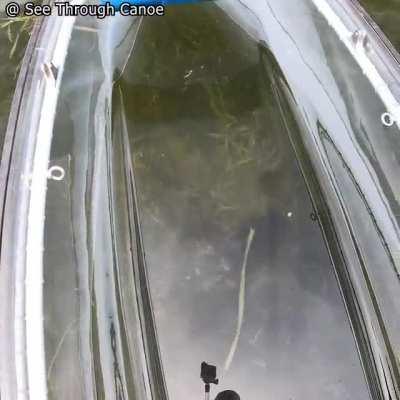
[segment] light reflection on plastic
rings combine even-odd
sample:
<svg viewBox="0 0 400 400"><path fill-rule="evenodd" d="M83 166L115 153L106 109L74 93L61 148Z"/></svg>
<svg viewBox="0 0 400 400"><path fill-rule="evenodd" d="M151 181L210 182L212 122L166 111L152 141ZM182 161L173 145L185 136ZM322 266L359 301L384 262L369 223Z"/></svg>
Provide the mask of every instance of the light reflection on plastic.
<svg viewBox="0 0 400 400"><path fill-rule="evenodd" d="M383 125L389 127L393 126L396 121L396 119L388 112L386 112L381 115L381 120Z"/></svg>

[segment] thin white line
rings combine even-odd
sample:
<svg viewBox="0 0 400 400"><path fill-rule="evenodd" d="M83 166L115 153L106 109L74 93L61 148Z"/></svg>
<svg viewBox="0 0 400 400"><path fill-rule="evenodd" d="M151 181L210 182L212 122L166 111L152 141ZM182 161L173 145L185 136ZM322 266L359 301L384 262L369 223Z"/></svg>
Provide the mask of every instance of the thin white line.
<svg viewBox="0 0 400 400"><path fill-rule="evenodd" d="M236 331L230 350L224 364L224 370L226 373L229 369L233 360L233 358L237 348L239 340L244 317L245 298L246 276L246 272L248 256L253 239L254 238L255 230L251 228L248 235L246 247L242 267L241 274L241 278L239 292L238 311L238 315Z"/></svg>
<svg viewBox="0 0 400 400"><path fill-rule="evenodd" d="M64 17L61 28L58 34L52 59L52 64L60 70L56 81L51 77L44 78L44 98L41 111L32 171L31 192L28 215L26 262L25 293L26 337L26 346L28 381L29 400L47 400L47 387L44 340L43 309L43 247L48 166L57 101L64 63L71 33L75 21L75 17ZM18 399L26 399L26 392L18 390Z"/></svg>

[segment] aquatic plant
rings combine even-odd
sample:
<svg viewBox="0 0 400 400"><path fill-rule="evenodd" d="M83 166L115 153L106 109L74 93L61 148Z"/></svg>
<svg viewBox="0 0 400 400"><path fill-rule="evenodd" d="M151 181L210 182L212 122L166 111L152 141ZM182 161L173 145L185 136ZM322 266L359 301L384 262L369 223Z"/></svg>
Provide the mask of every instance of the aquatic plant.
<svg viewBox="0 0 400 400"><path fill-rule="evenodd" d="M34 19L25 17L10 19L5 17L5 14L0 13L0 91L1 95L0 102L0 151L1 151L5 134L12 98L15 88L16 79L19 72L25 49L32 28L34 23Z"/></svg>
<svg viewBox="0 0 400 400"><path fill-rule="evenodd" d="M8 56L9 60L12 60L16 58L18 48L25 46L27 39L32 31L33 27L35 23L36 17L21 16L12 18L6 17L0 18L0 30L6 32L7 37L10 44L10 50ZM15 74L17 74L20 68L21 62L19 62L16 66Z"/></svg>
<svg viewBox="0 0 400 400"><path fill-rule="evenodd" d="M189 216L181 223L189 227L204 227L208 222L228 236L247 221L266 213L272 207L281 208L293 189L287 176L291 173L284 167L287 151L282 134L282 126L271 89L260 61L258 45L244 35L239 34L229 24L218 23L221 16L217 11L210 20L207 7L197 9L195 19L184 6L168 10L168 17L161 20L148 19L142 26L140 41L133 60L118 83L123 88L125 108L128 112L128 126L131 138L133 159L142 206L149 219L161 224L165 218L179 221L184 214ZM176 210L176 216L165 210ZM178 210L174 204L181 204Z"/></svg>

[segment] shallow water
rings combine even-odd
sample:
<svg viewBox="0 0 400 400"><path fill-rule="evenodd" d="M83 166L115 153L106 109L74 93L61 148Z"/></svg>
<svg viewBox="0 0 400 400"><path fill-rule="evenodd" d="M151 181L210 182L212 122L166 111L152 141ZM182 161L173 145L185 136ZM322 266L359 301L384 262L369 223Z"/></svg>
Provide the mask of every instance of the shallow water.
<svg viewBox="0 0 400 400"><path fill-rule="evenodd" d="M2 153L3 143L8 120L9 113L18 75L19 67L23 57L29 36L27 31L23 31L20 35L16 46L14 47L16 40L23 22L16 22L11 25L10 29L6 28L1 28L0 31L0 154ZM0 13L0 25L1 25L7 22L5 13Z"/></svg>
<svg viewBox="0 0 400 400"><path fill-rule="evenodd" d="M222 379L218 389L235 389L245 398L364 399L367 395L356 350L333 271L318 225L311 217L313 210L274 98L271 79L262 60L260 46L210 5L172 8L162 20L144 20L134 53L119 83L126 113L138 190L147 263L163 362L170 399L181 399L201 395L200 362L205 361L217 364ZM244 297L244 312L237 349L232 345L241 315L238 307L240 292ZM249 245L248 260L244 262L246 243L253 228L255 237ZM229 365L229 352L233 352L233 363Z"/></svg>
<svg viewBox="0 0 400 400"><path fill-rule="evenodd" d="M400 2L396 0L360 0L360 2L365 9L374 20L384 32L388 38L399 52L400 50Z"/></svg>
<svg viewBox="0 0 400 400"><path fill-rule="evenodd" d="M139 312L143 281L137 282L137 237L132 234L131 167L124 140L130 140L152 296L168 390L171 399L200 398L204 389L198 375L202 360L217 364L221 381L218 389L235 389L245 398L302 399L366 399L368 395L354 341L328 254L276 102L277 79L291 83L308 123L329 140L326 151L335 167L341 190L356 217L368 209L356 198L358 188L341 177L354 172L336 156L349 151L349 161L359 160L346 140L353 135L370 160L370 148L386 161L379 117L384 109L369 83L323 19L306 2L298 2L296 12L277 0L267 22L270 50L252 40L210 4L172 8L165 18L145 19L125 71L113 87L106 78L111 74L108 56L113 52L99 39L97 21L78 20L72 38L61 87L50 162L66 170L64 181L49 181L47 194L44 263L45 344L49 398L99 399L144 398L146 381L138 331L151 319L151 315ZM297 135L292 106L281 102L292 137ZM373 226L359 231L366 234L366 251L377 249ZM389 279L378 279L390 300L395 298L387 289ZM387 268L369 268L373 274L386 274ZM311 22L309 30L304 30L304 18ZM394 167L389 175L391 185L395 180ZM127 46L118 54L125 60ZM153 352L156 346L145 332ZM271 52L280 58L279 68ZM360 221L370 221L364 213Z"/></svg>

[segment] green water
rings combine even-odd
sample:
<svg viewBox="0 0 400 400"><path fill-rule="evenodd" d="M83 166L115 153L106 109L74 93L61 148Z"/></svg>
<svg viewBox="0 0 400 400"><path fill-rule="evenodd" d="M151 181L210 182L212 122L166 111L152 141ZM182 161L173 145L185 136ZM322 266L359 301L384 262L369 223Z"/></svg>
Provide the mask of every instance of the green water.
<svg viewBox="0 0 400 400"><path fill-rule="evenodd" d="M6 25L9 21L3 13L0 13L0 155L2 151L9 113L18 75L19 68L22 60L29 37L30 24L25 21L19 21Z"/></svg>
<svg viewBox="0 0 400 400"><path fill-rule="evenodd" d="M219 14L210 12L211 16L201 8L179 7L169 9L168 16L160 20L147 20L138 40L132 67L128 65L121 83L128 103L134 143L133 154L136 173L144 181L141 193L147 211L156 219L163 207L170 208L171 203L179 202L193 220L187 223L199 226L205 218L209 218L228 235L245 220L262 215L269 207L282 208L282 198L289 198L294 185L289 178L291 173L286 163L288 156L278 110L269 104L273 93L256 90L263 82L264 76L259 67L260 57L257 45L251 43ZM272 194L266 190L260 192L260 181L265 186L273 186L277 190ZM164 198L165 202L156 206L153 198ZM233 37L234 45L227 45L228 37ZM267 101L266 110L259 106ZM191 17L191 13L196 13L196 18Z"/></svg>
<svg viewBox="0 0 400 400"><path fill-rule="evenodd" d="M219 389L234 389L247 398L289 399L293 398L324 399L363 399L367 396L356 351L328 255L318 226L310 217L313 209L283 122L274 92L273 77L276 60L262 45L251 38L211 3L172 8L163 19L144 19L131 57L117 86L113 112L119 116L121 102L131 145L149 279L167 386L171 399L179 400L200 395L199 368L202 361L214 362L223 375ZM239 289L246 300L241 336L231 366L227 361L235 330ZM250 232L254 233L244 274L241 264ZM241 276L245 276L246 289L242 285ZM290 375L290 384L281 381Z"/></svg>
<svg viewBox="0 0 400 400"><path fill-rule="evenodd" d="M389 39L398 51L400 50L400 0L361 0L360 2L365 9L384 32Z"/></svg>
<svg viewBox="0 0 400 400"><path fill-rule="evenodd" d="M18 74L20 64L22 59L29 35L26 26L21 30L25 21L13 23L10 28L1 28L0 31L0 150L2 149L9 112ZM400 1L396 0L361 0L360 2L381 28L397 49L400 50ZM7 22L6 16L0 12L0 26ZM14 46L19 34L17 46ZM159 74L162 75L162 69Z"/></svg>
<svg viewBox="0 0 400 400"><path fill-rule="evenodd" d="M241 339L233 365L221 384L254 398L263 397L269 392L271 398L337 398L346 398L344 394L353 393L352 398L366 398L360 367L330 262L317 225L309 217L313 210L309 200L274 99L271 81L260 48L218 14L183 8L164 19L150 20L143 28L135 53L119 83L127 116L127 122L138 185L145 242L160 340L168 387L173 399L187 398L189 393L202 394L197 371L202 360L218 363L220 370L230 347L235 326L242 257L250 227L256 231L248 263L246 312ZM17 26L10 41L7 29L0 32L0 138L2 145L19 64L23 56L27 34L12 53ZM397 47L398 3L383 1L363 2ZM278 381L283 376L291 376L290 383ZM68 199L68 195L59 190L60 196ZM303 382L314 382L312 387Z"/></svg>

